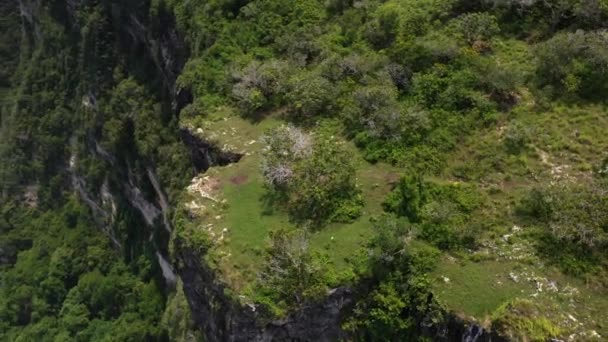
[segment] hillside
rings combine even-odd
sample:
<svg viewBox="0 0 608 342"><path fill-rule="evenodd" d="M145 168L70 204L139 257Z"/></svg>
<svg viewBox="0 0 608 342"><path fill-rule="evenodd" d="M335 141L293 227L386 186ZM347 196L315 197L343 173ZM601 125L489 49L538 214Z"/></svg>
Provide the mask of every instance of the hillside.
<svg viewBox="0 0 608 342"><path fill-rule="evenodd" d="M513 341L602 340L608 337L608 110L608 3L603 0L557 1L353 0L215 0L209 1L153 0L129 3L24 1L19 12L2 4L0 52L3 80L0 84L2 205L0 258L2 270L1 339L30 340L53 335L53 339L104 340L111 331L122 330L121 340L419 340L485 340L500 338Z"/></svg>

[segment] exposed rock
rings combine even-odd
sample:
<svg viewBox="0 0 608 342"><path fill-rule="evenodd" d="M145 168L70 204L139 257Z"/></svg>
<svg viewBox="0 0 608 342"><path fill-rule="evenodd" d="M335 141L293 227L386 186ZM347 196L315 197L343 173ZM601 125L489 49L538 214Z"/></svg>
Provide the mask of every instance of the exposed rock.
<svg viewBox="0 0 608 342"><path fill-rule="evenodd" d="M333 341L346 337L341 328L341 319L353 301L353 296L350 290L343 288L335 289L320 303L304 307L282 320L269 320L264 318L263 313L252 304L241 305L237 300L226 296L224 291L225 287L217 280L215 271L200 261L199 255L183 248L177 248L180 267L178 271L184 284L184 291L189 302L196 325L201 329L209 342L222 341Z"/></svg>
<svg viewBox="0 0 608 342"><path fill-rule="evenodd" d="M205 171L212 166L224 166L239 161L242 156L241 154L226 151L219 148L211 143L199 138L188 129L183 128L179 131L183 142L190 148L192 162L197 173Z"/></svg>

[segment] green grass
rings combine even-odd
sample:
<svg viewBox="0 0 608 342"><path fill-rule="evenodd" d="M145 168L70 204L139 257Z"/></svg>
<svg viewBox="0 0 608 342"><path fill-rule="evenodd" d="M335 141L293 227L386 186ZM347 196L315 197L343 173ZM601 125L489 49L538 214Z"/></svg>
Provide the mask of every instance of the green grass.
<svg viewBox="0 0 608 342"><path fill-rule="evenodd" d="M281 121L271 117L256 123L246 120L234 115L222 118L188 123L195 130L200 127L204 138L207 131L214 143L244 154L243 158L237 163L222 167L211 168L205 175L219 180L219 189L215 195L226 202L222 205L208 205L210 211L201 219L213 222L213 230L217 237L226 228L225 238L217 245L214 255L226 281L236 290L242 289L254 280L261 264L269 231L280 227L296 229L295 225L289 221L288 214L275 207L269 207L263 199L267 192L260 170L262 142L261 137L269 128L279 125ZM346 224L332 223L311 235L311 247L327 254L338 272L346 270L350 266L349 259L356 254L367 241L371 233L370 218L382 212L381 204L386 194L390 191L391 183L399 178L398 169L384 163L370 164L363 159L354 145L348 142L347 147L356 157L355 164L357 168L357 183L362 192L364 203L363 214L355 222Z"/></svg>
<svg viewBox="0 0 608 342"><path fill-rule="evenodd" d="M526 284L516 283L509 278L509 273L514 267L515 263L496 261L485 261L477 262L463 261L455 262L447 260L442 260L433 275L437 279L435 283L435 294L440 301L453 311L482 320L491 314L504 303L521 296L528 296L532 290ZM450 282L444 282L443 277L447 277Z"/></svg>
<svg viewBox="0 0 608 342"><path fill-rule="evenodd" d="M524 232L535 229L515 214L514 210L520 200L530 189L559 181L583 181L591 176L591 169L599 164L607 156L608 146L608 119L606 107L601 105L578 106L561 104L547 110L537 111L532 102L528 101L525 89L520 104L509 113L501 114L496 126L478 130L464 140L451 155L443 177L449 179L454 178L477 184L489 197L482 209L474 213L472 221L487 222L486 227L478 236L480 244L500 245L501 237L511 232L513 225L520 225ZM481 321L489 320L492 313L502 305L517 298L529 299L549 309L544 313L551 322L560 326L566 334L584 331L595 330L603 337L608 336L606 312L608 301L606 290L600 279L606 275L593 274L577 277L564 274L558 269L546 267L546 263L534 248L536 234L523 234L514 240L523 244L523 252L531 255L521 260L511 260L497 255L498 251L492 251L479 262L473 262L470 252L460 252L454 262L443 259L435 273L435 295L448 308L464 316L473 317ZM518 155L510 155L505 149L503 141L505 130L516 121L531 130L528 146ZM556 292L542 292L532 297L537 292L534 281L522 281L516 283L508 277L510 272L528 272L557 283L560 291ZM564 292L569 286L576 289L576 294L570 295ZM498 249L503 252L511 248L508 243ZM555 173L556 166L566 170L560 174ZM578 321L574 326L569 315L575 316ZM443 276L451 280L447 283L443 281Z"/></svg>
<svg viewBox="0 0 608 342"><path fill-rule="evenodd" d="M449 157L447 169L432 180L439 183L457 181L476 185L485 202L472 213L469 224L482 227L477 237L482 250L486 244L497 245L502 252L509 251L514 245L500 241L516 224L530 230L514 213L515 206L531 188L551 182L554 178L551 172L552 165L568 165L569 176L576 180L589 174L589 165L595 165L603 159L608 148L608 135L601 134L608 129L608 119L602 106L572 107L563 106L544 112L534 112L532 103L524 99L510 114L501 114L495 127L482 128L465 137ZM193 128L202 128L202 136L224 148L243 153L244 157L236 164L211 169L204 175L217 179L219 186L215 195L224 204L210 203L209 210L201 219L201 225L211 222L217 237L226 228L225 240L218 243L211 254L225 281L239 294L256 279L262 260L269 230L281 227L295 229L286 213L277 208L270 210L263 200L266 190L260 171L262 136L266 130L282 123L275 113L256 123L235 116L229 108L223 108L213 116L188 123ZM432 275L436 298L450 310L482 321L491 319L493 313L503 305L518 298L527 298L546 306L559 308L559 313L546 316L553 322L568 320L567 313L576 316L585 328L594 329L604 336L608 335L606 323L600 319L608 306L608 297L601 285L591 288L583 281L546 267L534 249L534 235L521 233L512 240L530 256L520 259L499 258L497 250L491 250L487 256L478 259L475 251L459 251L453 254L456 258L444 257ZM363 193L364 205L362 216L351 224L331 224L311 234L311 247L328 254L336 272L348 271L354 258L372 234L370 218L382 212L381 203L403 170L383 163L371 164L365 161L352 143L346 145L356 155L357 183ZM529 144L519 155L511 155L506 151L503 141L505 131L515 120L532 129ZM530 297L536 292L535 281L514 282L509 275L528 272L558 283L561 290L570 285L577 288L579 294L570 297L562 293L541 293L536 297ZM544 160L539 151L545 152L549 157L549 164Z"/></svg>

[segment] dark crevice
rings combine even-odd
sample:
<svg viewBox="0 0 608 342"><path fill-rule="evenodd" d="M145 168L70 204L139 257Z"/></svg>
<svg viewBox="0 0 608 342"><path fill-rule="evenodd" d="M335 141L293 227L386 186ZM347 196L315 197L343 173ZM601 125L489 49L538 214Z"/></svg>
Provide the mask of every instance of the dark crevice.
<svg viewBox="0 0 608 342"><path fill-rule="evenodd" d="M192 163L197 173L203 172L207 170L212 166L224 166L229 164L238 162L242 158L242 154L222 150L220 148L209 142L199 138L193 134L187 129L182 128L180 131L180 135L182 140L190 150Z"/></svg>

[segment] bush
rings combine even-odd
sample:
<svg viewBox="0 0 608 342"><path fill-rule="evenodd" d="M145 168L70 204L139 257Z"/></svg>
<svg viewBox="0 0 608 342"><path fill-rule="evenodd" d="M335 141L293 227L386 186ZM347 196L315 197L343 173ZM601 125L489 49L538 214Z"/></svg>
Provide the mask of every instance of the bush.
<svg viewBox="0 0 608 342"><path fill-rule="evenodd" d="M534 189L523 199L519 208L520 213L530 215L547 224L548 232L553 239L582 246L591 250L600 250L608 244L608 185L605 180L596 180L589 183L575 184L557 184L542 190Z"/></svg>
<svg viewBox="0 0 608 342"><path fill-rule="evenodd" d="M608 89L608 32L604 31L587 32L579 30L573 33L558 33L546 42L539 44L535 50L538 62L537 73L537 78L541 87L551 87L555 89L553 96L564 92L594 99L599 99L598 95L605 93Z"/></svg>
<svg viewBox="0 0 608 342"><path fill-rule="evenodd" d="M359 216L362 203L360 192L355 183L355 169L352 163L353 156L345 149L340 142L330 137L318 136L313 140L311 136L298 129L287 126L282 126L269 132L265 139L267 146L264 155L262 167L268 186L287 202L280 205L287 207L291 219L300 224L317 228L330 221L349 221Z"/></svg>
<svg viewBox="0 0 608 342"><path fill-rule="evenodd" d="M408 224L389 215L385 215L378 218L374 223L374 234L368 246L371 255L370 262L373 280L370 291L365 291L365 297L358 300L351 316L347 319L344 328L354 334L357 340L416 340L418 329L423 319L430 319L436 322L440 319L440 308L432 298L430 279L425 275L434 269L440 254L434 247L411 240L411 228Z"/></svg>
<svg viewBox="0 0 608 342"><path fill-rule="evenodd" d="M492 326L492 330L495 330L499 335L512 340L520 340L541 341L554 339L562 333L561 329L541 314L548 308L541 307L537 304L529 300L523 299L518 299L500 307L494 315Z"/></svg>
<svg viewBox="0 0 608 342"><path fill-rule="evenodd" d="M522 200L517 208L517 212L522 215L524 215L532 217L542 221L545 221L549 219L551 213L551 209L548 196L543 189L535 188L531 189Z"/></svg>
<svg viewBox="0 0 608 342"><path fill-rule="evenodd" d="M268 107L277 101L276 97L284 92L288 66L285 62L274 60L264 62L254 61L247 65L244 69L231 73L233 85L231 94L233 98L245 114L251 114Z"/></svg>
<svg viewBox="0 0 608 342"><path fill-rule="evenodd" d="M550 232L556 239L573 242L591 248L603 248L608 242L608 188L605 182L597 182L592 184L561 186L556 186L550 193L549 198L551 209L551 214L549 224Z"/></svg>
<svg viewBox="0 0 608 342"><path fill-rule="evenodd" d="M496 18L492 15L488 13L467 13L455 19L449 24L449 28L455 33L457 37L463 40L471 46L487 41L500 32L500 30Z"/></svg>
<svg viewBox="0 0 608 342"><path fill-rule="evenodd" d="M375 11L373 19L368 21L363 30L363 33L367 41L376 49L381 49L389 47L394 41L397 36L400 23L400 11L396 3L390 2L392 3L387 3L380 7Z"/></svg>
<svg viewBox="0 0 608 342"><path fill-rule="evenodd" d="M260 275L259 284L262 292L273 300L268 303L277 303L279 307L290 308L298 306L308 301L319 299L326 295L331 278L327 260L320 255L310 251L307 233L301 230L291 232L284 229L280 229L270 233L270 243L267 249L263 269Z"/></svg>
<svg viewBox="0 0 608 342"><path fill-rule="evenodd" d="M354 157L342 147L338 141L326 138L317 142L310 157L302 160L296 167L294 179L290 193L288 204L291 217L297 222L313 225L321 225L330 220L335 220L336 211L347 202L359 198L359 191L355 182L355 169L352 162ZM358 200L358 205L362 206L362 200Z"/></svg>
<svg viewBox="0 0 608 342"><path fill-rule="evenodd" d="M474 109L484 102L480 100L480 95L474 88L479 85L476 77L469 69L457 70L452 70L449 66L437 64L429 72L415 74L413 80L413 93L416 99L422 104L430 108L439 108L452 111L461 111Z"/></svg>
<svg viewBox="0 0 608 342"><path fill-rule="evenodd" d="M326 78L308 73L292 77L288 82L287 88L288 90L285 99L289 108L289 114L291 118L297 121L304 121L309 120L317 115L330 114L331 106L336 97L335 90L335 86L330 83Z"/></svg>
<svg viewBox="0 0 608 342"><path fill-rule="evenodd" d="M507 129L504 136L504 144L508 152L512 154L518 154L525 149L527 145L530 141L530 129L526 127L521 123L515 122L510 125Z"/></svg>
<svg viewBox="0 0 608 342"><path fill-rule="evenodd" d="M471 213L480 206L483 200L474 187L461 184L440 184L424 181L419 177L407 176L402 178L395 188L387 197L383 204L385 210L407 218L411 222L415 224L418 229L418 236L425 240L442 249L454 249L464 244L474 244L475 238L471 232L469 218Z"/></svg>
<svg viewBox="0 0 608 342"><path fill-rule="evenodd" d="M418 222L419 220L420 211L427 198L427 192L422 178L418 176L406 176L401 178L401 179L395 188L387 197L383 204L384 209L389 212L392 212L400 216L406 217L412 222Z"/></svg>

